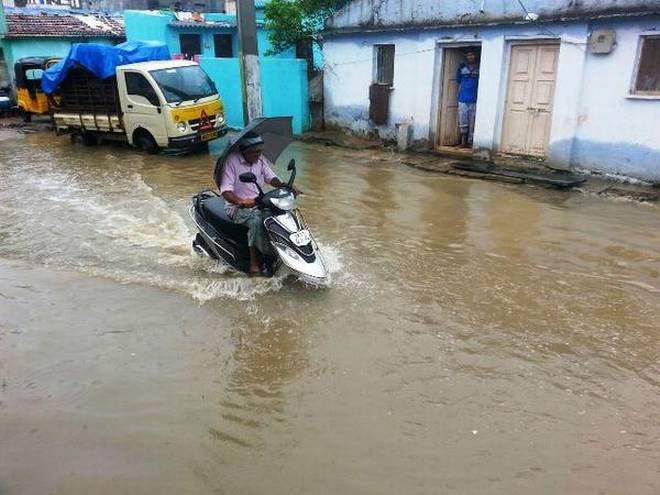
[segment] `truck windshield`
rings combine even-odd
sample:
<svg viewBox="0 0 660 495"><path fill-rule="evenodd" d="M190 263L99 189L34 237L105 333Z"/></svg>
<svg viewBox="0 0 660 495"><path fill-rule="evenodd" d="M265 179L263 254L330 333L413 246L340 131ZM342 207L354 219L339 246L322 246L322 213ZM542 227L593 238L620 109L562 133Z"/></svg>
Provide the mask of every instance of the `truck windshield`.
<svg viewBox="0 0 660 495"><path fill-rule="evenodd" d="M202 69L198 65L180 67L163 69L149 71L162 91L165 98L168 103L178 103L189 100L196 100L217 94L217 90L214 83Z"/></svg>

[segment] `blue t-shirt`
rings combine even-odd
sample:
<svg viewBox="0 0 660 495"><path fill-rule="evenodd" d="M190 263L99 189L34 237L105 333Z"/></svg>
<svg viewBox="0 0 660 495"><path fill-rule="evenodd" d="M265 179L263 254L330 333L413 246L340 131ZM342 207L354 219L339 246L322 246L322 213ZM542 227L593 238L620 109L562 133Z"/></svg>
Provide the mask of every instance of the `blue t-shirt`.
<svg viewBox="0 0 660 495"><path fill-rule="evenodd" d="M477 101L477 97L479 73L479 67L478 65L471 71L465 63L460 65L457 71L457 79L459 86L458 101L464 103L474 103Z"/></svg>

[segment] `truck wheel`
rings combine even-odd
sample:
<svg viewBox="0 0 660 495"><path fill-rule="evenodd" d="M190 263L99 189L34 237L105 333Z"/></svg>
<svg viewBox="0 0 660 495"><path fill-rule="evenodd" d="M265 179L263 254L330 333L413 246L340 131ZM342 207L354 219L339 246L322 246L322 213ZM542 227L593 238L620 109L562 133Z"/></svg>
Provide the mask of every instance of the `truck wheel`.
<svg viewBox="0 0 660 495"><path fill-rule="evenodd" d="M81 136L81 140L84 146L95 146L99 143L98 142L97 136L90 132L84 132Z"/></svg>
<svg viewBox="0 0 660 495"><path fill-rule="evenodd" d="M139 132L134 139L134 142L137 147L143 151L149 154L155 154L159 152L159 148L153 137L147 132Z"/></svg>

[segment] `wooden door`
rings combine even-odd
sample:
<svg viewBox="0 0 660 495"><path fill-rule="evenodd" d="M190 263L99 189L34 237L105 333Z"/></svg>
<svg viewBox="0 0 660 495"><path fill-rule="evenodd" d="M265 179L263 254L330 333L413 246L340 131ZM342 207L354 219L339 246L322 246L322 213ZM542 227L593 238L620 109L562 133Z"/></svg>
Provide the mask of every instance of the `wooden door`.
<svg viewBox="0 0 660 495"><path fill-rule="evenodd" d="M445 48L443 52L443 63L441 101L441 105L439 114L440 124L440 130L438 142L439 146L451 146L459 143L460 137L457 120L458 112L458 104L457 100L458 96L459 85L456 75L458 68L464 57L459 49Z"/></svg>
<svg viewBox="0 0 660 495"><path fill-rule="evenodd" d="M502 151L512 153L539 156L545 156L548 148L559 51L559 44L547 44L533 45L523 44L512 46L510 67L502 137Z"/></svg>

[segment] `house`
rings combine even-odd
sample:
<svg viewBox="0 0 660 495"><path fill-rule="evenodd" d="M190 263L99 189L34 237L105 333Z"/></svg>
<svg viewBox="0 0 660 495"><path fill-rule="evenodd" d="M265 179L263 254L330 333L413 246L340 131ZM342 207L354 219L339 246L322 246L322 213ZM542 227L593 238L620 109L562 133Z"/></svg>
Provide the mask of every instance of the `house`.
<svg viewBox="0 0 660 495"><path fill-rule="evenodd" d="M164 12L158 11L124 11L127 40L157 40L165 43L175 58L189 58L197 60L214 81L225 104L225 116L230 126L239 127L244 126L240 68L238 31L235 15L218 13ZM307 73L307 62L297 57L294 49L275 55L269 52L271 47L263 22L258 14L257 25L257 39L259 52L263 110L265 116L293 115L294 132L300 134L309 128L310 115Z"/></svg>
<svg viewBox="0 0 660 495"><path fill-rule="evenodd" d="M473 152L481 158L500 153L540 157L557 168L584 168L656 181L660 179L660 1L656 0L517 0L458 0L450 3L431 0L355 0L327 21L324 38L325 76L325 119L329 125L364 134L374 133L385 139L395 139L405 123L415 148L431 149L454 145L457 140L456 118L457 70L467 49L478 52L480 69Z"/></svg>
<svg viewBox="0 0 660 495"><path fill-rule="evenodd" d="M43 56L64 57L73 43L88 42L115 44L124 40L124 29L121 17L104 14L60 9L36 8L5 8L4 12L0 8L0 79L4 78L13 84L13 66L17 60L24 57Z"/></svg>

